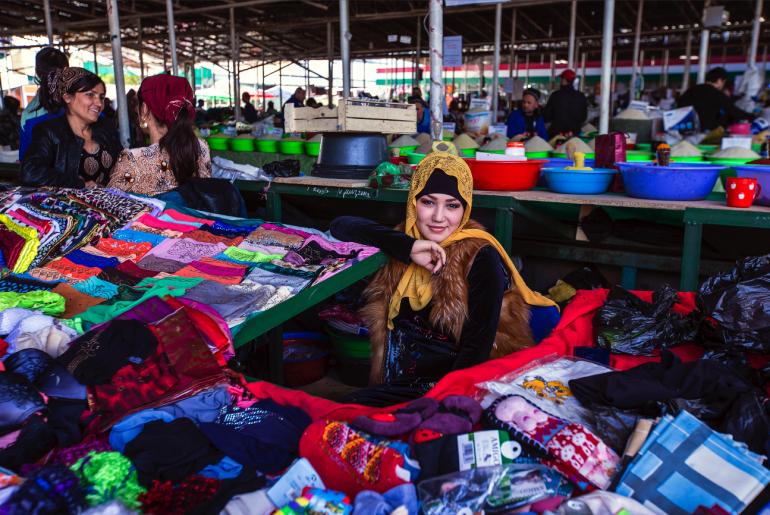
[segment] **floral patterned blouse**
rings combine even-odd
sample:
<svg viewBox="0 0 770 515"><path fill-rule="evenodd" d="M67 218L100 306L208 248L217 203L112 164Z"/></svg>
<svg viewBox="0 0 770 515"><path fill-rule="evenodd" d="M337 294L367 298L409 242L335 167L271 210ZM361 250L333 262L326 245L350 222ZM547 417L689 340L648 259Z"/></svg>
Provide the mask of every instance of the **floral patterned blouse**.
<svg viewBox="0 0 770 515"><path fill-rule="evenodd" d="M151 196L160 194L176 188L178 184L169 164L169 158L167 152L159 148L159 144L154 144L147 147L127 149L120 154L113 170L107 187L120 189L127 192ZM201 151L198 161L197 177L205 178L211 176L211 162L209 149L206 142L198 139Z"/></svg>

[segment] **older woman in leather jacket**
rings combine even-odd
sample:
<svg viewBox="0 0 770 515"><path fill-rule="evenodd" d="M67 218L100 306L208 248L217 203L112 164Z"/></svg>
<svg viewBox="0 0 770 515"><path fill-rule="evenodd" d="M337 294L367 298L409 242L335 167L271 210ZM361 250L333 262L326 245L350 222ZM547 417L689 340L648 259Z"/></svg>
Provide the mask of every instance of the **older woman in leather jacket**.
<svg viewBox="0 0 770 515"><path fill-rule="evenodd" d="M65 107L65 116L45 121L34 128L30 146L22 162L21 180L24 185L35 186L53 186L79 188L92 188L106 184L121 148L114 124L100 117L104 107L105 85L98 76L82 68L69 67L52 72L41 82L40 102L50 113Z"/></svg>

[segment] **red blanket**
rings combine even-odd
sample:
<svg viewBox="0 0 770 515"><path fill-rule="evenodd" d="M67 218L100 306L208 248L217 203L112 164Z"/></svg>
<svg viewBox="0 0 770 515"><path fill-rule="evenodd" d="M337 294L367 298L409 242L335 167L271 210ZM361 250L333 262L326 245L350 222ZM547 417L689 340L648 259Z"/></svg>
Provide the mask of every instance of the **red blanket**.
<svg viewBox="0 0 770 515"><path fill-rule="evenodd" d="M477 391L475 385L483 381L494 379L533 361L553 354L564 356L572 355L574 347L594 345L592 322L595 312L604 305L609 290L584 290L579 292L564 311L560 322L552 334L535 347L513 353L503 358L492 360L470 368L453 372L445 376L426 396L441 399L449 394L472 395ZM283 388L267 382L256 382L248 385L249 390L260 398L271 398L280 404L294 405L304 410L315 420L322 418L338 420L349 420L358 415L387 411L380 408L372 408L349 404L342 404L317 397L298 391ZM620 355L612 355L611 364L616 369L623 370L658 359L653 357L639 357ZM693 344L685 344L671 350L685 361L697 359L702 355L703 349ZM688 313L696 307L694 293L679 293L680 301L673 309L680 313ZM651 302L653 292L634 292L643 300ZM388 410L398 408L394 406Z"/></svg>

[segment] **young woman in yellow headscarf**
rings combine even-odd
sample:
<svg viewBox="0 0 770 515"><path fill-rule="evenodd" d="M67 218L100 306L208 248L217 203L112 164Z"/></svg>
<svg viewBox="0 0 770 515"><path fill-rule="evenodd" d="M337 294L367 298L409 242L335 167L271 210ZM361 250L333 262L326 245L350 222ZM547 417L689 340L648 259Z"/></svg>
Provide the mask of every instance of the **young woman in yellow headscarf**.
<svg viewBox="0 0 770 515"><path fill-rule="evenodd" d="M447 152L433 152L422 161L414 173L408 198L405 223L393 230L363 218L339 217L331 223L331 234L339 239L377 246L392 258L377 274L365 292L367 303L362 313L369 329L372 348L371 388L354 393L348 401L371 405L389 405L422 395L449 371L468 367L535 344L529 322L530 306L555 307L553 302L528 288L499 242L479 224L470 219L473 185L471 172L464 160Z"/></svg>

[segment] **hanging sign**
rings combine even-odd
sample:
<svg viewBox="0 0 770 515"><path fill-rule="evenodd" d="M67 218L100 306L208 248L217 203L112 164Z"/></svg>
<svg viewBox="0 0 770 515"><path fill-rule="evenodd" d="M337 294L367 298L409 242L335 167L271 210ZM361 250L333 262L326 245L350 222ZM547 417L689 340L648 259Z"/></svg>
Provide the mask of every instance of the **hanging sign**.
<svg viewBox="0 0 770 515"><path fill-rule="evenodd" d="M445 36L443 39L443 67L462 67L462 35L456 36Z"/></svg>

